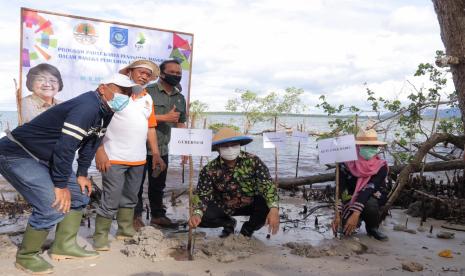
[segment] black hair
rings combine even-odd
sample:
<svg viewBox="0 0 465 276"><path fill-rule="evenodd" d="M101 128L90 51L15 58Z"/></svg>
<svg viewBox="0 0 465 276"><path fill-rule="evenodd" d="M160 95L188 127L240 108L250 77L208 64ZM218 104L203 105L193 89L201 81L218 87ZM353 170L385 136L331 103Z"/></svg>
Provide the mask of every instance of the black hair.
<svg viewBox="0 0 465 276"><path fill-rule="evenodd" d="M167 64L173 63L176 64L181 65L180 61L176 59L170 59L163 61L159 66L161 74L162 73L164 73L164 69L165 69Z"/></svg>
<svg viewBox="0 0 465 276"><path fill-rule="evenodd" d="M41 63L36 66L31 68L29 71L26 76L26 86L30 92L31 91L32 91L34 81L39 74L44 71L49 73L58 79L59 87L58 91L61 91L63 88L63 83L60 72L55 66L45 63Z"/></svg>

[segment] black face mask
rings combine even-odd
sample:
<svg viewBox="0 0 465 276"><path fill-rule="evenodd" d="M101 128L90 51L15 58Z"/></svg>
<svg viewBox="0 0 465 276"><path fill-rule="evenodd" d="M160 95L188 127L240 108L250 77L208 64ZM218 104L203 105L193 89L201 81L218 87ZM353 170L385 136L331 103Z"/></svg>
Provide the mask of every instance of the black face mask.
<svg viewBox="0 0 465 276"><path fill-rule="evenodd" d="M163 74L166 76L160 78L167 83L172 86L174 86L178 85L181 80L181 76L174 75L165 73Z"/></svg>

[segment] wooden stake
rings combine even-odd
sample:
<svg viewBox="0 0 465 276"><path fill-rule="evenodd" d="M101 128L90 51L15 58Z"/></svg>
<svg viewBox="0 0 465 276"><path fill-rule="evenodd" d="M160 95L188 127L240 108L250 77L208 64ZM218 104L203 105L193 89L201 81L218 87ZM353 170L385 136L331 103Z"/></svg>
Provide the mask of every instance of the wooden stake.
<svg viewBox="0 0 465 276"><path fill-rule="evenodd" d="M182 184L186 183L185 182L185 165L183 162L182 167Z"/></svg>
<svg viewBox="0 0 465 276"><path fill-rule="evenodd" d="M200 159L199 172L203 167L203 158L205 157L201 156ZM204 118L203 127L203 129L206 129L207 120L208 119Z"/></svg>
<svg viewBox="0 0 465 276"><path fill-rule="evenodd" d="M299 177L298 176L299 163L300 157L300 149L301 145L300 140L299 138L298 146L298 150L296 164L296 171L295 178ZM300 131L302 131L302 124L300 127ZM296 128L299 130L299 127Z"/></svg>
<svg viewBox="0 0 465 276"><path fill-rule="evenodd" d="M275 183L277 189L278 187L278 151L276 145L275 147ZM275 116L274 125L274 131L277 132L277 116Z"/></svg>
<svg viewBox="0 0 465 276"><path fill-rule="evenodd" d="M299 163L300 155L300 150L301 144L299 140L298 145L297 161L296 164L296 171L295 178L299 177L298 176Z"/></svg>
<svg viewBox="0 0 465 276"><path fill-rule="evenodd" d="M192 203L193 189L193 173L194 175L193 168L193 162L192 157L193 156L189 155L189 217L192 217L193 209ZM193 246L194 248L193 241L193 231L192 227L189 226L188 239L188 243L187 247L188 253L188 260L193 260Z"/></svg>
<svg viewBox="0 0 465 276"><path fill-rule="evenodd" d="M193 160L191 155L190 154L188 158L189 166L189 218L192 217L193 213L192 199L193 195L193 181L194 171ZM188 239L188 243L187 248L188 252L188 260L193 260L194 241L193 230L189 225ZM195 122L193 119L190 123L190 128L194 128L195 126Z"/></svg>
<svg viewBox="0 0 465 276"><path fill-rule="evenodd" d="M339 221L339 224L336 235L339 239L342 239L343 234L342 231L343 226L342 225L342 217L339 212L338 207L339 203L340 185L339 181L340 167L338 163L336 163L336 174L335 185L336 183L335 192L335 204L336 220Z"/></svg>

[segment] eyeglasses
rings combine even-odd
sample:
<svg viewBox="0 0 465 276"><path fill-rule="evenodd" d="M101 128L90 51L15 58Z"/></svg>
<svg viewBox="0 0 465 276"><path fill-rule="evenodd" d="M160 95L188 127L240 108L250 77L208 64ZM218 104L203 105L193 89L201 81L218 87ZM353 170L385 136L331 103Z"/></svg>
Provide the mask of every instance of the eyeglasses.
<svg viewBox="0 0 465 276"><path fill-rule="evenodd" d="M58 80L55 78L47 78L43 76L39 76L35 77L34 81L39 83L42 84L46 83L47 82L51 85L56 85L58 84Z"/></svg>

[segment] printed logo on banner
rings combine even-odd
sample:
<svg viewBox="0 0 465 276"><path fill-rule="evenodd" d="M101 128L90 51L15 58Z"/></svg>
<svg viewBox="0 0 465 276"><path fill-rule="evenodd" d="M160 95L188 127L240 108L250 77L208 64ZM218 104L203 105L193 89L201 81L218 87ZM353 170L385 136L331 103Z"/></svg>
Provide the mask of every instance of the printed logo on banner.
<svg viewBox="0 0 465 276"><path fill-rule="evenodd" d="M146 39L143 33L141 32L139 32L137 36L137 41L134 46L137 50L139 50L143 48L145 43L146 43Z"/></svg>
<svg viewBox="0 0 465 276"><path fill-rule="evenodd" d="M111 27L110 28L110 44L111 44L117 48L121 48L127 46L128 44L128 29L117 27L113 27L115 26Z"/></svg>
<svg viewBox="0 0 465 276"><path fill-rule="evenodd" d="M80 23L74 27L73 33L74 37L79 43L87 45L94 44L97 40L98 36L95 28L92 24L88 23Z"/></svg>

